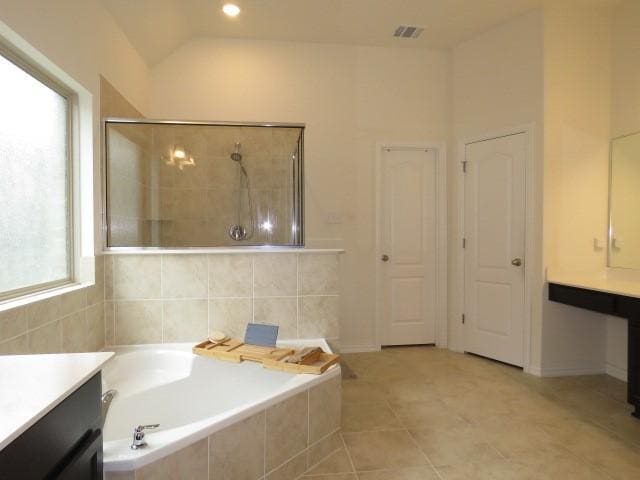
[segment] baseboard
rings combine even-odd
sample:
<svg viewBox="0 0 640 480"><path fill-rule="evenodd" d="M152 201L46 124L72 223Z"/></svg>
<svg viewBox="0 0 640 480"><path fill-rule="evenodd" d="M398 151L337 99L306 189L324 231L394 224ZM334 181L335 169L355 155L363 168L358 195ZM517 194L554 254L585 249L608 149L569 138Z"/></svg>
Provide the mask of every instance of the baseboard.
<svg viewBox="0 0 640 480"><path fill-rule="evenodd" d="M628 381L628 377L627 370L611 364L607 363L605 366L605 373L613 377L626 382Z"/></svg>
<svg viewBox="0 0 640 480"><path fill-rule="evenodd" d="M340 345L339 349L339 353L356 353L373 352L380 351L380 347L375 345Z"/></svg>
<svg viewBox="0 0 640 480"><path fill-rule="evenodd" d="M540 367L536 366L530 366L523 369L525 373L540 377L542 376L542 370Z"/></svg>
<svg viewBox="0 0 640 480"><path fill-rule="evenodd" d="M597 375L606 373L605 366L601 367L579 368L564 368L554 367L546 368L544 367L539 369L536 367L529 369L531 373L538 376L547 377L573 376L588 375Z"/></svg>

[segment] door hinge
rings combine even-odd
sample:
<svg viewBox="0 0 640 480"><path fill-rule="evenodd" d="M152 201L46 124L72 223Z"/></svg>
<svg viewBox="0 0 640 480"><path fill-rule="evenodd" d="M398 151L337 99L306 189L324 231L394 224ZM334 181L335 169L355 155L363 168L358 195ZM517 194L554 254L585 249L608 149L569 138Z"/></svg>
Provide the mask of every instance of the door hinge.
<svg viewBox="0 0 640 480"><path fill-rule="evenodd" d="M465 314L462 314L462 324L465 324Z"/></svg>
<svg viewBox="0 0 640 480"><path fill-rule="evenodd" d="M466 248L466 238L463 238L462 241L462 247L463 249Z"/></svg>
<svg viewBox="0 0 640 480"><path fill-rule="evenodd" d="M466 160L461 162L462 163L462 167L463 173L466 173L467 169L467 162Z"/></svg>

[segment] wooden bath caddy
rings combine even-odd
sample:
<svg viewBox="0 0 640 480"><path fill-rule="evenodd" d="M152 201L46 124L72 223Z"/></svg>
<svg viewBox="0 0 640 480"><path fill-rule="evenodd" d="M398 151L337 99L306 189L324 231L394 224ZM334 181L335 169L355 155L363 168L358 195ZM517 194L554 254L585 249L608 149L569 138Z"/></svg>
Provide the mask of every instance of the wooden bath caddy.
<svg viewBox="0 0 640 480"><path fill-rule="evenodd" d="M322 374L331 366L339 362L339 356L320 351L306 357L299 363L291 363L286 361L288 357L298 354L301 350L293 348L269 347L246 344L236 339L228 339L221 342L204 341L194 346L192 350L194 354L230 362L239 363L246 360L261 363L267 369L277 370L294 373Z"/></svg>

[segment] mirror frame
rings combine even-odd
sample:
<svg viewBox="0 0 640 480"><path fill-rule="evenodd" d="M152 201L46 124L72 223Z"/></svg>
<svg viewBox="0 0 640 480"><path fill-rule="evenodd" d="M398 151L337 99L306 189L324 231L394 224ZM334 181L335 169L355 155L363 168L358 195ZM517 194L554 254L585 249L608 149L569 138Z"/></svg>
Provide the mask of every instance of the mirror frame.
<svg viewBox="0 0 640 480"><path fill-rule="evenodd" d="M611 138L609 145L609 160L608 171L609 169L608 189L607 230L607 261L606 268L613 268L625 270L636 270L638 268L621 266L613 266L611 257L612 253L612 200L613 166L613 153L614 141L640 134L640 131L636 131L630 133Z"/></svg>
<svg viewBox="0 0 640 480"><path fill-rule="evenodd" d="M306 216L305 161L304 157L305 135L307 127L305 123L263 122L239 121L220 121L176 120L118 117L102 117L101 122L101 166L100 170L101 180L101 212L100 233L103 253L107 252L168 251L200 251L236 249L240 250L284 248L303 249L306 245ZM285 245L266 244L199 247L184 247L142 246L120 247L109 246L108 237L107 199L108 195L108 167L107 128L108 124L135 124L170 125L223 126L248 127L270 127L297 128L301 129L300 144L302 155L299 165L300 171L295 185L300 193L300 204L295 206L295 215L299 218L298 240L297 244Z"/></svg>

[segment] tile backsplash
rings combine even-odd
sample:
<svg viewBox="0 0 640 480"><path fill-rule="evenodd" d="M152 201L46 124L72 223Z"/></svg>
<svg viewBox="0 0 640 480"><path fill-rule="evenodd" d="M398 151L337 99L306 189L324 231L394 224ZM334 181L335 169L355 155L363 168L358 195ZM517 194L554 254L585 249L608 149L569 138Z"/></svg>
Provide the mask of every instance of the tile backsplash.
<svg viewBox="0 0 640 480"><path fill-rule="evenodd" d="M104 268L103 257L99 256L96 260L96 284L90 286L23 306L0 312L0 354L52 353L93 351L102 349L105 344L104 301Z"/></svg>
<svg viewBox="0 0 640 480"><path fill-rule="evenodd" d="M96 256L96 281L95 285L20 307L0 312L0 354L52 353L100 350L106 345L183 342L203 340L210 330L221 330L234 337L243 338L247 322L265 323L279 325L279 338L312 338L323 337L337 342L339 338L339 288L338 269L339 253L250 253L216 254L194 253L190 254L123 254Z"/></svg>
<svg viewBox="0 0 640 480"><path fill-rule="evenodd" d="M338 255L334 253L305 253L213 254L196 253L164 255L137 255L125 254L105 256L105 316L107 345L195 341L205 339L209 330L221 330L234 337L243 338L247 322L266 323L280 325L279 338L305 338L324 337L336 341L339 337Z"/></svg>

